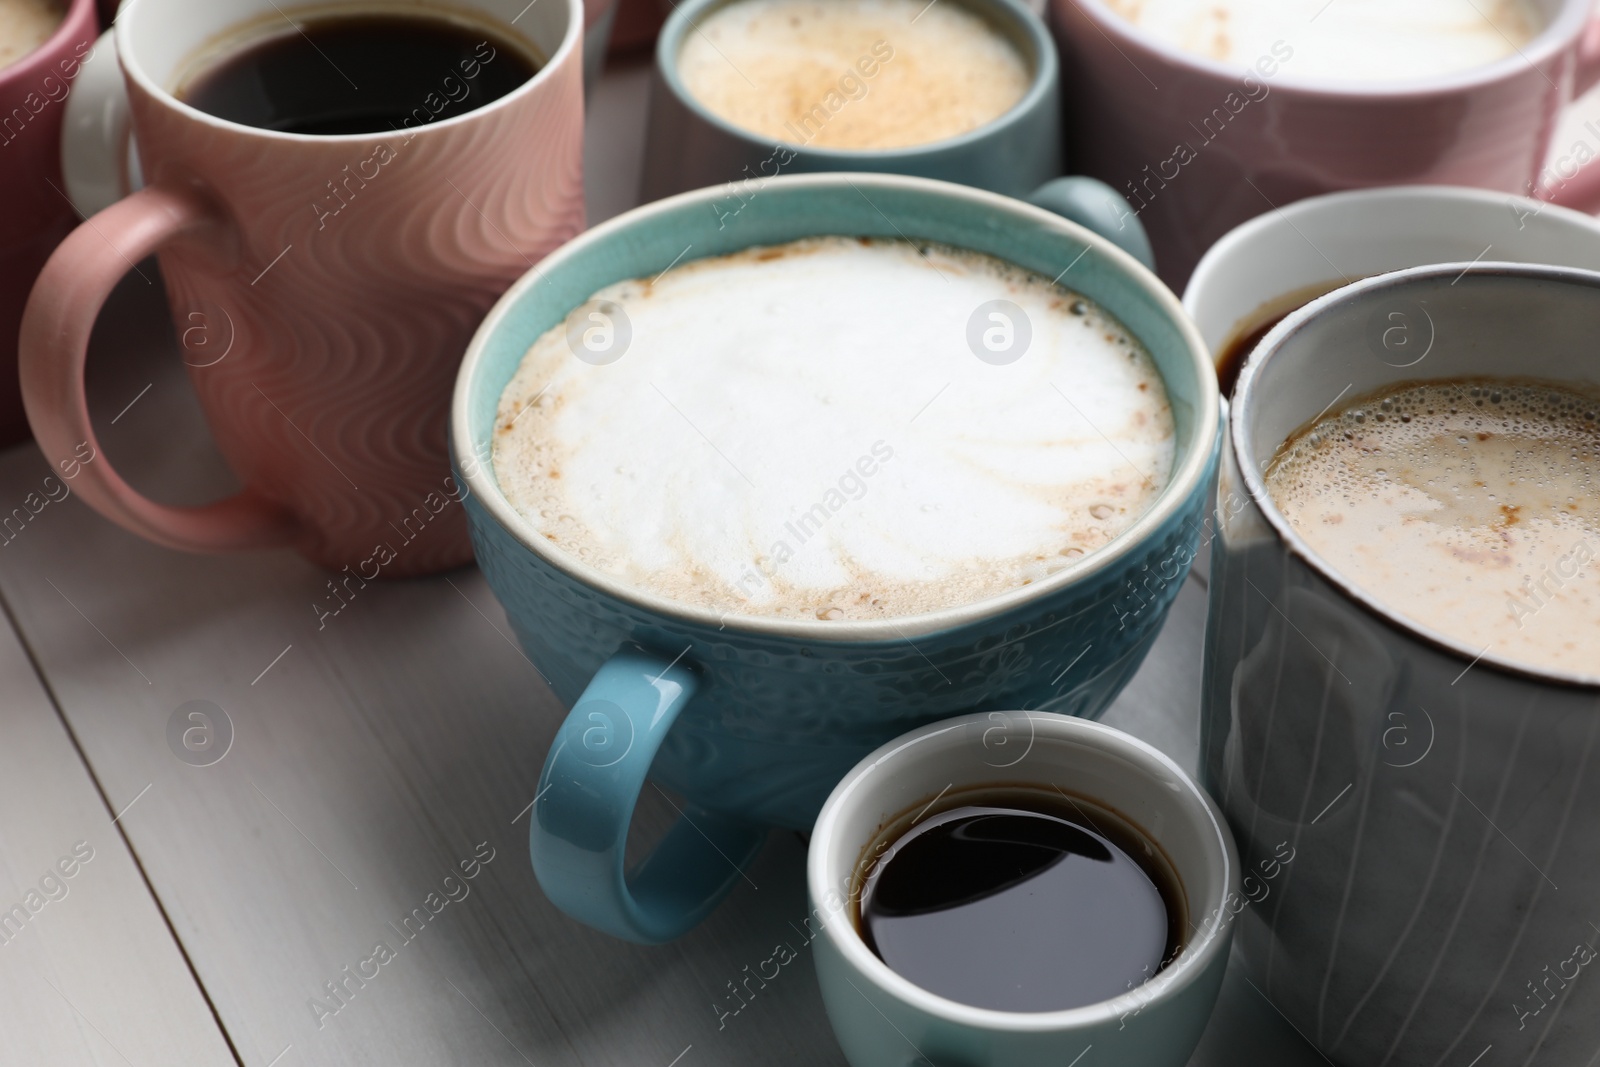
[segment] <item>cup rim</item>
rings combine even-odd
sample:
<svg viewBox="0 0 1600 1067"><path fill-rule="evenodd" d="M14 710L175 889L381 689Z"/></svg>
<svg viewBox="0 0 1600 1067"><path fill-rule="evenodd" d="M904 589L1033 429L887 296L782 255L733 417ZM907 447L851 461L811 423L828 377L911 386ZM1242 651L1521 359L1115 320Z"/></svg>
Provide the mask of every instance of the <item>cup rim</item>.
<svg viewBox="0 0 1600 1067"><path fill-rule="evenodd" d="M869 190L905 189L979 205L1020 225L1060 230L1107 257L1165 313L1184 339L1201 394L1195 404L1193 446L1159 495L1126 530L1075 565L1037 582L982 599L931 612L880 619L833 621L717 612L639 589L554 547L511 504L499 487L491 460L477 455L472 436L471 402L486 349L517 303L548 274L590 246L610 240L643 220L721 198L722 190L715 187L693 190L636 207L586 231L554 251L510 286L481 322L462 359L452 397L449 443L467 487L498 525L543 562L582 585L648 614L699 627L833 644L898 642L988 619L1099 576L1133 554L1178 513L1209 473L1221 424L1221 405L1209 352L1175 296L1152 272L1106 238L1041 208L993 193L953 183L894 174L828 172L774 177L767 190L848 187Z"/></svg>
<svg viewBox="0 0 1600 1067"><path fill-rule="evenodd" d="M1240 250L1263 234L1286 225L1297 230L1297 224L1310 216L1360 211L1364 206L1382 202L1428 204L1471 204L1500 209L1509 206L1524 208L1538 216L1549 214L1576 228L1586 229L1600 237L1600 218L1570 208L1518 194L1501 193L1481 188L1438 184L1369 187L1339 191L1301 199L1240 223L1213 243L1197 263L1181 297L1186 313L1198 321L1203 290L1240 254Z"/></svg>
<svg viewBox="0 0 1600 1067"><path fill-rule="evenodd" d="M52 33L34 49L0 71L0 84L9 84L32 77L45 68L53 68L62 58L57 51L77 28L75 24L87 18L91 49L85 56L77 57L80 64L87 61L101 35L98 26L94 0L72 0L66 6L60 22Z"/></svg>
<svg viewBox="0 0 1600 1067"><path fill-rule="evenodd" d="M1240 373L1229 415L1228 435L1233 457L1252 502L1260 510L1287 551L1299 557L1348 600L1382 623L1469 665L1487 668L1515 678L1582 689L1600 688L1600 674L1536 666L1485 650L1477 650L1464 642L1403 616L1342 574L1294 529L1273 501L1262 473L1249 458L1254 452L1254 434L1246 419L1258 373L1294 334L1326 310L1372 291L1403 286L1413 279L1458 277L1467 275L1510 276L1577 283L1600 291L1600 272L1578 268L1490 261L1471 263L1434 264L1400 270L1364 279L1330 292L1292 313L1269 332L1248 358Z"/></svg>
<svg viewBox="0 0 1600 1067"><path fill-rule="evenodd" d="M835 169L848 169L855 165L899 165L924 155L962 149L989 138L1018 123L1034 112L1059 82L1059 58L1054 39L1041 16L1020 0L955 0L961 7L983 18L983 6L1004 11L1030 38L1038 61L1026 93L1006 111L976 128L939 140L889 148L828 148L763 137L708 110L687 88L679 74L677 59L687 34L710 9L719 9L739 0L686 0L676 5L659 32L654 51L654 65L657 76L678 101L702 121L726 135L760 148L781 148L805 153L807 157Z"/></svg>
<svg viewBox="0 0 1600 1067"><path fill-rule="evenodd" d="M154 99L181 114L189 121L237 136L252 136L292 143L369 144L375 140L392 137L397 131L336 134L307 134L266 129L225 120L194 107L150 76L139 60L131 41L133 23L147 0L126 0L112 26L117 58L124 75ZM584 17L582 0L562 0L567 14L567 23L558 47L530 78L505 95L463 114L405 131L413 136L421 136L440 129L446 129L478 119L495 111L510 107L551 80L555 71L565 67L569 57L579 49ZM317 6L309 0L304 0L283 12L286 17ZM425 5L413 4L421 10Z"/></svg>
<svg viewBox="0 0 1600 1067"><path fill-rule="evenodd" d="M1531 69L1542 72L1544 64L1577 40L1585 27L1589 9L1588 0L1564 0L1562 9L1526 47L1496 61L1429 78L1350 81L1333 78L1298 76L1284 69L1272 77L1273 87L1347 99L1408 101L1474 89ZM1075 5L1109 37L1112 32L1168 63L1232 83L1254 69L1248 65L1237 67L1182 50L1143 32L1100 0L1051 0L1055 3Z"/></svg>
<svg viewBox="0 0 1600 1067"><path fill-rule="evenodd" d="M1195 936L1171 964L1137 988L1107 1000L1068 1009L1046 1012L1010 1012L965 1004L926 990L893 970L869 949L846 916L835 914L819 931L857 974L889 996L931 1016L975 1029L1021 1033L1072 1031L1103 1025L1138 1007L1172 999L1193 984L1231 944L1232 925L1223 915L1229 895L1237 890L1243 874L1235 840L1218 805L1187 772L1165 753L1132 735L1091 720L1038 710L1001 713L1026 716L1034 726L1034 737L1079 744L1138 768L1143 786L1167 794L1171 787L1154 779L1156 768L1180 782L1184 805L1203 813L1216 832L1204 845L1220 863L1223 877L1192 896L1220 903L1215 921L1204 921ZM832 790L814 824L807 855L806 880L809 906L816 909L838 883L827 863L826 852L854 795L869 779L889 774L909 750L990 721L991 711L937 721L899 736L862 759Z"/></svg>

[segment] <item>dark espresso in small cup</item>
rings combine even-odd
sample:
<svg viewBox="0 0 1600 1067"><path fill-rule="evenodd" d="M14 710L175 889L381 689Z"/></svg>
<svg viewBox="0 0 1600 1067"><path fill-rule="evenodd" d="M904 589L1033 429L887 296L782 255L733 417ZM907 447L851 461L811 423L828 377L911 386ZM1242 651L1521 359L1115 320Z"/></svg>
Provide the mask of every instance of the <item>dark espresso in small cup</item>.
<svg viewBox="0 0 1600 1067"><path fill-rule="evenodd" d="M509 31L481 22L429 14L366 12L347 14L328 12L294 25L283 19L240 35L238 46L206 64L184 82L177 95L191 106L228 121L271 131L325 136L377 133L458 117L503 97L535 75L541 66L526 46L512 42Z"/></svg>
<svg viewBox="0 0 1600 1067"><path fill-rule="evenodd" d="M890 824L867 851L881 854L864 877L857 920L862 939L894 971L932 993L976 1007L1013 1012L1054 1012L1110 1000L1147 982L1180 953L1188 925L1183 887L1163 850L1132 822L1102 805L1051 786L1004 785L947 792L932 813L914 811Z"/></svg>

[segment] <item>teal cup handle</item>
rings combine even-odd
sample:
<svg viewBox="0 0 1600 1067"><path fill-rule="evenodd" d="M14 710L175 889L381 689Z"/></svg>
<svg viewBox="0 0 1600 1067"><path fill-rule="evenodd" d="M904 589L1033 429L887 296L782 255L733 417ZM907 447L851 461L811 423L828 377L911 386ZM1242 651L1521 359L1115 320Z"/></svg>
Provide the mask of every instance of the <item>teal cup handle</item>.
<svg viewBox="0 0 1600 1067"><path fill-rule="evenodd" d="M1106 238L1153 271L1155 264L1152 246L1144 227L1121 194L1104 182L1085 176L1066 176L1046 182L1027 197L1027 201L1085 227Z"/></svg>
<svg viewBox="0 0 1600 1067"><path fill-rule="evenodd" d="M603 664L573 706L554 739L540 779L529 833L534 874L551 902L581 922L625 940L649 944L673 940L700 922L733 888L766 839L765 828L686 804L677 822L629 877L623 855L633 812L658 748L699 685L692 670L637 649L624 649Z"/></svg>

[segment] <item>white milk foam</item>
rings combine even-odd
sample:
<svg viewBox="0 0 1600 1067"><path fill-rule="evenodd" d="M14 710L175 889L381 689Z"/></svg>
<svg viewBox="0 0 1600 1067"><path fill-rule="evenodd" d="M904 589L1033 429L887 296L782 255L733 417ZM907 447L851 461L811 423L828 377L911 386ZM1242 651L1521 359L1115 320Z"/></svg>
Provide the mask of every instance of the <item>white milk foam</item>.
<svg viewBox="0 0 1600 1067"><path fill-rule="evenodd" d="M0 0L0 69L9 66L34 51L52 36L65 18L65 8L62 0Z"/></svg>
<svg viewBox="0 0 1600 1067"><path fill-rule="evenodd" d="M983 19L963 9L958 0L929 5L926 0L738 0L707 17L696 32L688 34L679 56L679 73L691 96L726 121L782 143L856 149L900 147L942 140L982 126L1008 111L1025 95L1033 76L1020 53Z"/></svg>
<svg viewBox="0 0 1600 1067"><path fill-rule="evenodd" d="M1105 0L1107 5L1149 35L1185 51L1243 68L1254 66L1260 57L1274 55L1273 44L1281 42L1293 51L1281 68L1292 76L1357 81L1392 81L1435 77L1482 66L1515 54L1544 28L1543 18L1528 0L1146 0Z"/></svg>
<svg viewBox="0 0 1600 1067"><path fill-rule="evenodd" d="M1294 438L1266 476L1269 492L1282 513L1333 567L1396 612L1465 644L1533 666L1600 674L1600 451L1600 398L1542 384L1507 381L1463 381L1408 386L1361 399Z"/></svg>
<svg viewBox="0 0 1600 1067"><path fill-rule="evenodd" d="M658 279L623 282L596 294L621 306L631 324L632 342L618 361L598 367L575 357L563 324L536 340L500 400L494 452L496 478L512 504L558 549L641 590L724 613L802 618L867 619L913 615L982 600L1063 571L1127 528L1167 484L1175 453L1173 420L1162 380L1146 350L1103 310L1047 280L980 254L903 242L827 237L680 264ZM980 306L998 298L1020 305L1032 325L1031 343L1019 360L999 367L979 360L968 346L969 320Z"/></svg>

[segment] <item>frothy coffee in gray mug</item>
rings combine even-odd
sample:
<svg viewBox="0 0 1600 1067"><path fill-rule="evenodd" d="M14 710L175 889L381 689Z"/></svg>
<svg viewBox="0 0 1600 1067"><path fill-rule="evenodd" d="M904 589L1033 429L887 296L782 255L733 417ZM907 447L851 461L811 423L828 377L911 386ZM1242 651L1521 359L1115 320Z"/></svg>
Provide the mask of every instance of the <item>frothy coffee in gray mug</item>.
<svg viewBox="0 0 1600 1067"><path fill-rule="evenodd" d="M43 45L55 32L65 17L65 0L0 0L0 70L11 65Z"/></svg>
<svg viewBox="0 0 1600 1067"><path fill-rule="evenodd" d="M1435 77L1491 63L1517 54L1545 25L1530 0L1327 0L1104 0L1109 7L1152 36L1174 47L1243 69L1254 66L1262 57L1275 56L1293 76L1344 81L1386 81Z"/></svg>
<svg viewBox="0 0 1600 1067"><path fill-rule="evenodd" d="M930 143L966 133L998 118L1024 98L1033 77L1023 56L1000 32L953 0L938 5L922 0L737 0L709 14L685 40L676 69L690 95L725 121L778 142L841 149L884 149Z"/></svg>
<svg viewBox="0 0 1600 1067"><path fill-rule="evenodd" d="M1103 309L1046 279L982 254L900 241L824 237L678 264L660 276L614 284L535 342L500 399L493 468L509 501L553 547L635 588L717 612L797 618L868 619L912 615L984 600L1071 567L1128 528L1165 487L1175 458L1174 419L1161 377L1145 348Z"/></svg>
<svg viewBox="0 0 1600 1067"><path fill-rule="evenodd" d="M1461 380L1402 385L1358 400L1291 437L1266 475L1267 488L1280 511L1318 554L1370 595L1417 623L1469 645L1531 666L1587 673L1600 672L1600 396L1557 385L1509 380Z"/></svg>

